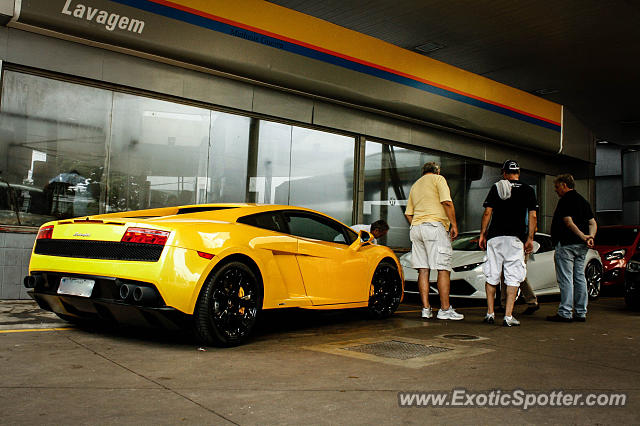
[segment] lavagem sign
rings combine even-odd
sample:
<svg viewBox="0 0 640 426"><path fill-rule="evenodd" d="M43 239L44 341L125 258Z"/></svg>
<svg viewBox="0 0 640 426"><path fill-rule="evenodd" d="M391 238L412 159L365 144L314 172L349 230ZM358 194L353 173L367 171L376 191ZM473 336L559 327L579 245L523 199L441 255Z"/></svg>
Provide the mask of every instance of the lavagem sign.
<svg viewBox="0 0 640 426"><path fill-rule="evenodd" d="M145 25L144 21L113 13L79 3L73 5L73 0L66 0L60 14L72 16L78 19L82 19L104 25L108 31L113 31L117 29L131 32L141 34Z"/></svg>

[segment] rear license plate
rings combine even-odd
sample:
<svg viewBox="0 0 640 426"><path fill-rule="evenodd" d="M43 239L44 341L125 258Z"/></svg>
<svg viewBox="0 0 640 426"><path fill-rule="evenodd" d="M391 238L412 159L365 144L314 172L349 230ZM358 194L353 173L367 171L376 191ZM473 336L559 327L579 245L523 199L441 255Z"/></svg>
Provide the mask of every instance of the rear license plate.
<svg viewBox="0 0 640 426"><path fill-rule="evenodd" d="M62 277L58 289L58 294L62 294L79 296L84 297L90 297L94 287L95 281L93 280L75 278L67 277Z"/></svg>

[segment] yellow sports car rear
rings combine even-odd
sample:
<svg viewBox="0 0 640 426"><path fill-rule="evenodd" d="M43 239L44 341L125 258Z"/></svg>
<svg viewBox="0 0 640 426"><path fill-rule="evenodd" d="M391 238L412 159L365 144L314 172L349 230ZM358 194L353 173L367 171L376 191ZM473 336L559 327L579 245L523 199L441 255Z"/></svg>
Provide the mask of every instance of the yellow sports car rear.
<svg viewBox="0 0 640 426"><path fill-rule="evenodd" d="M345 225L319 212L290 206L264 206L245 204L212 204L173 207L99 215L46 223L40 229L35 243L25 284L41 307L71 321L96 320L170 327L192 326L200 340L207 344L234 345L242 342L251 334L260 310L293 307L313 309L331 309L367 307L371 315L378 318L391 315L400 303L403 292L402 269L391 249L370 243L371 235L365 232L357 234Z"/></svg>

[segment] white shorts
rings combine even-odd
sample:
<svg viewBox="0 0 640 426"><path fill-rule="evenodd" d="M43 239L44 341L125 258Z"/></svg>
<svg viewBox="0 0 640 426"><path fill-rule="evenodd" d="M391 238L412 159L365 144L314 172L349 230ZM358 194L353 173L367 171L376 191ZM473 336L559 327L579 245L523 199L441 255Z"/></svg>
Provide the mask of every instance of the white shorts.
<svg viewBox="0 0 640 426"><path fill-rule="evenodd" d="M521 282L525 280L526 276L526 267L524 259L524 246L519 238L512 236L498 236L490 239L487 244L487 249L485 259L483 266L483 273L485 274L487 283L494 285L500 284L501 275L504 273L504 281L507 286L519 286Z"/></svg>
<svg viewBox="0 0 640 426"><path fill-rule="evenodd" d="M450 237L443 224L439 222L428 222L410 227L410 238L412 242L412 256L411 260L413 268L417 269L446 270L451 271L451 264L452 250Z"/></svg>

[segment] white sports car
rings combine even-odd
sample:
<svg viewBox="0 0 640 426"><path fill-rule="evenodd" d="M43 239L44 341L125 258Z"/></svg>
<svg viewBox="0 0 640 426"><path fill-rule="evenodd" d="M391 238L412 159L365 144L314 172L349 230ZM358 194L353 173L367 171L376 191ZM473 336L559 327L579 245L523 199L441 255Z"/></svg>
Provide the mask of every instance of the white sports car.
<svg viewBox="0 0 640 426"><path fill-rule="evenodd" d="M452 244L453 251L450 295L454 297L471 298L486 298L485 287L485 276L482 271L485 253L478 247L479 231L463 232ZM554 250L550 235L537 233L533 239L541 245L537 251L531 255L527 263L527 279L536 295L558 294L559 290L556 279L554 261ZM598 297L603 268L600 256L596 250L590 249L587 254L585 262L585 274L590 298ZM404 271L406 293L418 293L417 281L419 272L411 267L411 251L399 257ZM437 271L432 270L429 277L430 285L430 294L438 294L436 282Z"/></svg>

